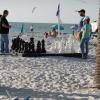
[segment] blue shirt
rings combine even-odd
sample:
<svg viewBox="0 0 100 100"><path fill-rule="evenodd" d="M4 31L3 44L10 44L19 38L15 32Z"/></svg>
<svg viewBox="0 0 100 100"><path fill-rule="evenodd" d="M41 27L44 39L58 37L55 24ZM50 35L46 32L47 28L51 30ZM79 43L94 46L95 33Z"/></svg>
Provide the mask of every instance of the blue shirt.
<svg viewBox="0 0 100 100"><path fill-rule="evenodd" d="M84 25L83 20L85 16L83 18L82 16L78 25L78 30L76 31L80 32L83 26Z"/></svg>

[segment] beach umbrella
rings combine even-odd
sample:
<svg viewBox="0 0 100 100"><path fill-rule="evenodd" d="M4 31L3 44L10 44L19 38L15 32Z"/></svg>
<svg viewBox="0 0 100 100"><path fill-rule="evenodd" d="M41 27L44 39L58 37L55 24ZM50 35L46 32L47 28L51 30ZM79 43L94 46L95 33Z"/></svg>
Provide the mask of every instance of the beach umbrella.
<svg viewBox="0 0 100 100"><path fill-rule="evenodd" d="M53 29L58 29L58 24L53 24L55 25L51 25L50 28ZM60 30L64 30L64 26L62 25L60 25Z"/></svg>

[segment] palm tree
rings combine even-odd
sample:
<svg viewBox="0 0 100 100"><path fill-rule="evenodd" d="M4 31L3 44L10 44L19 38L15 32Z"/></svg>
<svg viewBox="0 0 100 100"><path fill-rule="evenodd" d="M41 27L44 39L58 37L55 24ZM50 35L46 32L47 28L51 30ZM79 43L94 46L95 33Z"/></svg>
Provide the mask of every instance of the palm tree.
<svg viewBox="0 0 100 100"><path fill-rule="evenodd" d="M100 88L100 7L99 10L99 14L98 27L98 41L96 51L96 67L95 72L94 83L94 87L98 88L99 90Z"/></svg>

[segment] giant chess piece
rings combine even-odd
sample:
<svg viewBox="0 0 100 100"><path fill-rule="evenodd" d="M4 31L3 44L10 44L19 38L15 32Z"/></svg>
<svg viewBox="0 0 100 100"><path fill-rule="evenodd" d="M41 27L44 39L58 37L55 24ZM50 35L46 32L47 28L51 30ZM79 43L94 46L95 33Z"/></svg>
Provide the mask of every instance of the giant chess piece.
<svg viewBox="0 0 100 100"><path fill-rule="evenodd" d="M12 40L11 50L13 50L14 51L16 47L15 42L16 39L15 38L13 39Z"/></svg>
<svg viewBox="0 0 100 100"><path fill-rule="evenodd" d="M17 37L13 39L12 40L12 44L11 49L15 51L16 52L20 51L19 50L19 45L20 39L21 38Z"/></svg>
<svg viewBox="0 0 100 100"><path fill-rule="evenodd" d="M19 42L19 48L18 52L21 53L22 49L22 39L20 37Z"/></svg>
<svg viewBox="0 0 100 100"><path fill-rule="evenodd" d="M23 53L25 49L25 41L23 39L21 42L21 53Z"/></svg>
<svg viewBox="0 0 100 100"><path fill-rule="evenodd" d="M37 45L36 53L41 53L41 42L39 41L38 40Z"/></svg>
<svg viewBox="0 0 100 100"><path fill-rule="evenodd" d="M24 40L20 38L19 47L19 53L23 53L24 49L24 48L25 41Z"/></svg>
<svg viewBox="0 0 100 100"><path fill-rule="evenodd" d="M30 38L29 48L29 52L32 53L36 52L35 51L34 46L34 38Z"/></svg>
<svg viewBox="0 0 100 100"><path fill-rule="evenodd" d="M24 53L27 53L28 55L29 51L29 43L27 42L25 42L25 46Z"/></svg>
<svg viewBox="0 0 100 100"><path fill-rule="evenodd" d="M45 40L44 39L40 42L42 42L42 46L41 53L46 53L45 44Z"/></svg>
<svg viewBox="0 0 100 100"><path fill-rule="evenodd" d="M18 36L16 39L16 50L14 51L19 52L20 46L20 38Z"/></svg>

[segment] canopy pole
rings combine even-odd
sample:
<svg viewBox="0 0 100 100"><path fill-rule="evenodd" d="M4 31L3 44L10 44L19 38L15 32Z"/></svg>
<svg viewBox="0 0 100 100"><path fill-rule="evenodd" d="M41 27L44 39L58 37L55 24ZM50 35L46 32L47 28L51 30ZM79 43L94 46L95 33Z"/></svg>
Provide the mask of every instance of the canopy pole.
<svg viewBox="0 0 100 100"><path fill-rule="evenodd" d="M60 20L59 22L60 16L58 16L58 36L60 36Z"/></svg>

